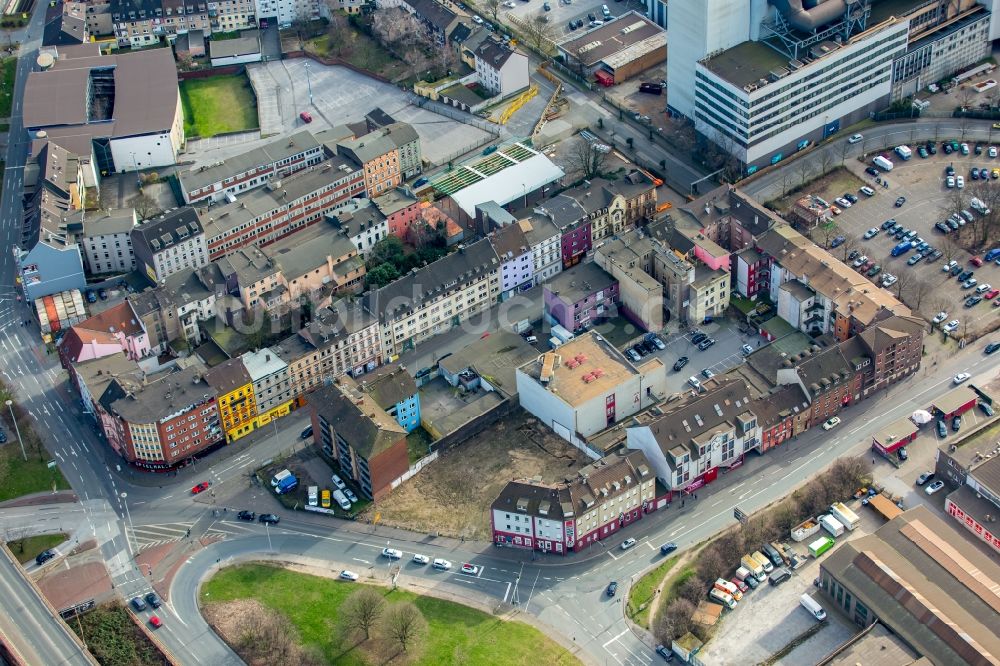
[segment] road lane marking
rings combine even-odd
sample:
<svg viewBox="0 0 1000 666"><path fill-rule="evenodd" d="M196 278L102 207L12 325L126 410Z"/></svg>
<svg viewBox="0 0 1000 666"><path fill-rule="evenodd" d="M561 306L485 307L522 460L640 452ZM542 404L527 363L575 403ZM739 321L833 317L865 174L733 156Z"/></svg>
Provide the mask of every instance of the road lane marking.
<svg viewBox="0 0 1000 666"><path fill-rule="evenodd" d="M608 645L614 642L624 635L628 633L629 630L626 628L620 633L603 644L602 647L606 649Z"/></svg>
<svg viewBox="0 0 1000 666"><path fill-rule="evenodd" d="M610 556L613 560L618 560L619 558L614 555L613 555L611 551L607 551L606 554Z"/></svg>

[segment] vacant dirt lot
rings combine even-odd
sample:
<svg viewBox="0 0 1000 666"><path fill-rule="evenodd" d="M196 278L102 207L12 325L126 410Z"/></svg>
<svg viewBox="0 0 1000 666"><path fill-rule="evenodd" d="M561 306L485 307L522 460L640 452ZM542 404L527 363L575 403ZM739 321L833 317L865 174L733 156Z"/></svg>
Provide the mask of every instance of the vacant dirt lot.
<svg viewBox="0 0 1000 666"><path fill-rule="evenodd" d="M517 411L509 417L448 452L395 491L385 500L374 504L360 518L369 520L378 511L381 523L421 532L481 540L490 540L490 526L488 508L506 482L516 478L540 477L543 482L553 482L573 473L587 463L586 456L542 426L525 412Z"/></svg>
<svg viewBox="0 0 1000 666"><path fill-rule="evenodd" d="M806 194L812 194L820 197L830 202L846 193L858 194L858 189L866 183L847 169L839 165L831 165L831 170L826 174L803 185L802 174L792 173L787 173L786 195L771 203L775 209L786 215L792 208L797 199Z"/></svg>

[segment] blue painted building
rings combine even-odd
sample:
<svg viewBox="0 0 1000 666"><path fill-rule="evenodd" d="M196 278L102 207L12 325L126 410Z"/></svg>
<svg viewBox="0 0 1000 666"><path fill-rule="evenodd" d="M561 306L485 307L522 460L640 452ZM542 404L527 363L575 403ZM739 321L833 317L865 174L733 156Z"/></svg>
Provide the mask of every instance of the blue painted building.
<svg viewBox="0 0 1000 666"><path fill-rule="evenodd" d="M382 366L372 373L364 376L360 381L361 390L372 398L379 406L395 419L397 423L409 433L418 427L421 421L419 393L414 380L401 364Z"/></svg>

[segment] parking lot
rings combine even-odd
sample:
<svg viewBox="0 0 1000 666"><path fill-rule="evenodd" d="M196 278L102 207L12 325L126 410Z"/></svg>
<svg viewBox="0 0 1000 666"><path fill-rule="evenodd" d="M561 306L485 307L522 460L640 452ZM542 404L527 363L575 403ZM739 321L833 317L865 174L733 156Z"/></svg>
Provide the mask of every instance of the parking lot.
<svg viewBox="0 0 1000 666"><path fill-rule="evenodd" d="M661 359L667 369L666 384L668 394L690 390L688 379L694 376L700 383L707 379L703 371L707 370L716 375L720 375L744 362L744 354L741 350L741 345L748 344L753 350L766 343L763 337L744 335L729 320L720 320L675 335L664 339L666 349L653 352L645 358L654 357ZM698 331L703 332L717 342L703 351L691 340ZM678 371L671 369L680 357L688 357L688 363ZM600 332L601 327L594 329Z"/></svg>
<svg viewBox="0 0 1000 666"><path fill-rule="evenodd" d="M645 5L637 0L624 0L617 2L609 0L531 0L510 0L515 5L504 11L524 20L534 20L540 16L547 16L551 27L551 38L557 42L570 36L575 37L590 29L588 25L591 20L602 20L602 5L606 4L612 16L618 16L632 10L645 14ZM569 22L578 19L583 20L583 27L571 31L568 26ZM543 8L546 4L551 8L548 12ZM593 14L593 19L587 16Z"/></svg>
<svg viewBox="0 0 1000 666"><path fill-rule="evenodd" d="M935 224L944 220L961 204L960 209L969 210L968 202L972 196L970 169L1000 167L1000 159L988 157L988 147L984 146L983 155L953 153L947 156L939 147L938 153L923 159L916 155L908 162L891 155L895 168L885 175L890 184L887 189L875 182L875 176L865 172L872 162L849 161L846 167L873 188L875 195L870 197L857 193L858 201L835 218L837 233L847 239L840 252L833 253L842 259L854 250L881 266L882 271L898 276L901 283L891 288L895 292L901 292L904 301L929 319L940 311L948 312L949 319L960 318L963 333L966 324L971 331L980 323L1000 313L992 308L989 299L966 309L962 302L982 284L1000 285L1000 267L990 263L977 268L969 263L973 256L958 244L957 233L972 234L970 223L947 235L936 229ZM891 218L900 225L916 232L916 237L942 252L938 259L908 264L915 253L910 250L894 258L889 253L900 241L880 228L882 223ZM954 276L941 270L950 261L975 273L976 285L964 290ZM950 189L945 186L945 170L949 165L967 180L965 190ZM979 181L978 187L1000 187L1000 180L988 179L988 186ZM864 235L871 227L880 229L873 238L865 239ZM897 197L905 197L905 203L896 207ZM980 214L970 211L975 222ZM845 193L836 192L827 195L840 196Z"/></svg>

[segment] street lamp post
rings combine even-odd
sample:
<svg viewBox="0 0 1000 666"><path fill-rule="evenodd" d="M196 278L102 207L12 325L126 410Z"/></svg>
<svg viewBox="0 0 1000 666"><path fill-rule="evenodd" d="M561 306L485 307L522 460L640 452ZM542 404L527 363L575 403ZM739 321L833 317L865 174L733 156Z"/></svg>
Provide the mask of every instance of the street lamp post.
<svg viewBox="0 0 1000 666"><path fill-rule="evenodd" d="M311 87L310 68L309 63L304 63L304 67L306 72L307 83L310 105L313 105L313 95Z"/></svg>
<svg viewBox="0 0 1000 666"><path fill-rule="evenodd" d="M130 513L127 502L127 492L121 492L120 497L126 512L127 519L131 530L134 535L134 525L131 518ZM126 533L126 542L130 552L134 558L134 553L131 545L131 541L128 535Z"/></svg>
<svg viewBox="0 0 1000 666"><path fill-rule="evenodd" d="M134 171L136 175L137 182L137 186L141 191L141 181L139 175L136 158L134 152L132 152L131 155L132 158Z"/></svg>
<svg viewBox="0 0 1000 666"><path fill-rule="evenodd" d="M25 452L23 441L20 434L18 424L12 408L13 404L12 400L7 400L5 404L9 408L11 416L22 452L23 459L27 462L26 450Z"/></svg>

